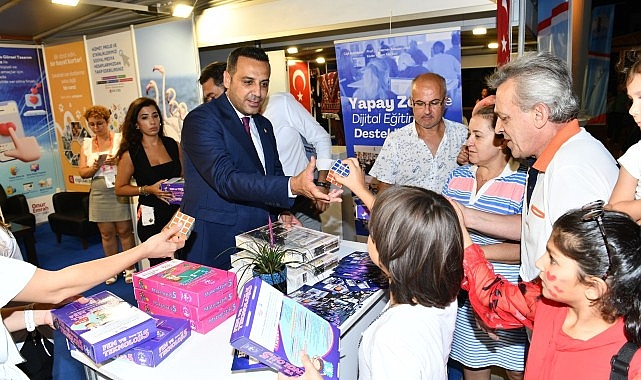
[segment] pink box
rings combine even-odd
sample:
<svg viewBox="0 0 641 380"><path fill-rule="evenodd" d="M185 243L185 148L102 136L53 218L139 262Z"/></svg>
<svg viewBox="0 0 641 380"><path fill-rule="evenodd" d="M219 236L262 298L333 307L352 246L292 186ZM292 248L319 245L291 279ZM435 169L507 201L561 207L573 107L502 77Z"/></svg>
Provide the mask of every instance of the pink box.
<svg viewBox="0 0 641 380"><path fill-rule="evenodd" d="M186 304L202 307L209 305L228 294L230 290L236 291L237 282L235 273L185 261L175 259L157 265L148 269L134 274L134 290L142 289L150 294L154 294Z"/></svg>
<svg viewBox="0 0 641 380"><path fill-rule="evenodd" d="M160 296L147 290L139 289L134 289L134 295L136 300L154 307L161 308L172 312L172 315L182 318L191 318L195 320L201 320L205 318L215 310L219 309L230 301L237 300L237 296L236 289L229 289L228 291L219 294L215 297L207 300L208 302L203 306L198 307L188 304L176 299L172 299Z"/></svg>
<svg viewBox="0 0 641 380"><path fill-rule="evenodd" d="M232 301L228 301L219 308L213 311L200 320L188 318L191 329L201 334L205 334L213 329L235 314L238 307L238 299L234 298ZM182 317L180 310L164 309L153 305L138 301L138 305L140 309L148 313L173 317Z"/></svg>

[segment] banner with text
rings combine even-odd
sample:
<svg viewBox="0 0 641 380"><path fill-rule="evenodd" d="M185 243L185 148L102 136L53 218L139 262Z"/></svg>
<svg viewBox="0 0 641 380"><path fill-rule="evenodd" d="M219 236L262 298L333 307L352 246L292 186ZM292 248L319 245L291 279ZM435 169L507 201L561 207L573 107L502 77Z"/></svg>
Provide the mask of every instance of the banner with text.
<svg viewBox="0 0 641 380"><path fill-rule="evenodd" d="M86 49L93 96L93 104L102 105L110 109L112 113L110 126L115 132L119 132L129 104L140 95L138 84L135 61L135 56L131 31L125 31L96 38L86 39Z"/></svg>
<svg viewBox="0 0 641 380"><path fill-rule="evenodd" d="M91 136L90 131L82 115L87 108L92 104L90 86L85 48L83 40L71 43L48 46L44 49L52 103L52 109L56 133L56 140L61 163L62 173L65 189L69 191L89 191L91 179L82 179L79 174L78 166L83 139Z"/></svg>
<svg viewBox="0 0 641 380"><path fill-rule="evenodd" d="M40 47L28 46L8 45L0 47L0 181L7 195L24 194L29 201L31 212L35 214L37 221L44 221L51 207L50 197L60 185L59 161L53 144L54 136L48 93L48 86L44 69L42 51Z"/></svg>
<svg viewBox="0 0 641 380"><path fill-rule="evenodd" d="M390 35L335 42L342 114L348 156L358 158L366 172L371 168L389 132L414 122L414 117L409 103L412 79L425 72L435 72L444 77L446 81L448 98L445 118L461 123L462 117L460 47L460 28L453 28L426 32Z"/></svg>

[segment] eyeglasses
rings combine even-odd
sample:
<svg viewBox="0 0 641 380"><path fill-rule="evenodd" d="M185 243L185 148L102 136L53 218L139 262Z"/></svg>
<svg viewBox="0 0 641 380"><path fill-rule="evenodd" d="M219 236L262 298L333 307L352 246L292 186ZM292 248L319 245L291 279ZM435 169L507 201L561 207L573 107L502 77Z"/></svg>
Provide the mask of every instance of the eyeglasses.
<svg viewBox="0 0 641 380"><path fill-rule="evenodd" d="M415 108L418 108L423 109L429 106L430 108L435 107L433 108L438 108L442 107L449 99L447 96L442 99L435 99L431 101L427 102L426 102L419 100L414 100L410 98L410 105Z"/></svg>
<svg viewBox="0 0 641 380"><path fill-rule="evenodd" d="M602 279L607 278L612 264L612 255L603 224L602 216L604 212L603 207L605 203L602 199L588 203L580 209L585 212L581 219L584 222L589 222L593 221L596 222L603 239L608 257L608 267Z"/></svg>

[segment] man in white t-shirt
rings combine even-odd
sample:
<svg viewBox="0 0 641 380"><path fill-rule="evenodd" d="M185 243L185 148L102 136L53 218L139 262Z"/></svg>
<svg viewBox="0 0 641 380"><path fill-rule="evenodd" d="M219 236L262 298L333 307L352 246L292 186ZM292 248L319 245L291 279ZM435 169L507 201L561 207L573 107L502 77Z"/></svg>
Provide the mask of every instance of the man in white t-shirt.
<svg viewBox="0 0 641 380"><path fill-rule="evenodd" d="M592 201L599 200L608 201L618 175L616 163L604 146L578 124L579 101L572 89L572 77L565 62L547 53L529 53L499 68L488 80L490 87L496 90L496 97L488 97L478 103L475 109L495 102L495 108L498 118L495 132L503 135L515 158L526 159L532 157L536 159L528 175L527 184L528 190L522 216L505 216L483 213L470 209L465 209L465 220L467 227L492 235L515 240L521 240L521 278L526 281L534 280L539 274L535 261L545 253L546 245L556 219L568 210L578 208Z"/></svg>

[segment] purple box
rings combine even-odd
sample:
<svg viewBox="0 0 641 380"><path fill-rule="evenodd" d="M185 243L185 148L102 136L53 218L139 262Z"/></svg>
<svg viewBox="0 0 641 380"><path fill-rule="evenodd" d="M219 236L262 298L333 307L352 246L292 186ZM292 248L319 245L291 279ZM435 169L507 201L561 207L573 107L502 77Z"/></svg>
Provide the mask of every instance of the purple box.
<svg viewBox="0 0 641 380"><path fill-rule="evenodd" d="M219 309L225 305L230 301L237 300L236 288L230 288L229 290L221 294L221 298L213 299L199 307L181 302L180 300L163 297L144 289L134 289L134 295L136 300L140 303L144 303L162 309L171 311L174 317L190 319L201 320L205 318L214 311Z"/></svg>
<svg viewBox="0 0 641 380"><path fill-rule="evenodd" d="M304 371L299 353L303 348L316 364L325 379L338 379L339 350L338 350L340 334L339 329L261 280L260 278L253 278L245 284L240 297L240 305L235 319L230 342L232 346L265 364L289 376L300 376Z"/></svg>
<svg viewBox="0 0 641 380"><path fill-rule="evenodd" d="M235 273L185 261L174 259L159 264L146 270L135 273L133 279L134 291L140 289L145 290L149 293L176 300L182 303L199 307L209 305L226 296L230 290L236 290L237 282Z"/></svg>
<svg viewBox="0 0 641 380"><path fill-rule="evenodd" d="M191 334L191 330L188 320L163 316L154 316L156 322L157 332L156 336L150 340L130 349L122 354L118 355L118 358L122 358L147 367L155 367L186 340Z"/></svg>
<svg viewBox="0 0 641 380"><path fill-rule="evenodd" d="M365 206L360 198L356 197L354 197L355 211L355 218L358 220L362 220L369 221L370 217L370 210Z"/></svg>
<svg viewBox="0 0 641 380"><path fill-rule="evenodd" d="M163 191L168 191L172 193L172 199L168 202L171 204L180 204L182 200L184 192L184 178L180 177L176 177L166 180L160 184L160 189Z"/></svg>
<svg viewBox="0 0 641 380"><path fill-rule="evenodd" d="M219 325L236 313L238 306L238 301L236 297L232 301L228 301L216 309L212 311L202 319L187 318L190 324L191 329L199 333L205 334ZM164 308L138 301L139 308L148 313L176 317L181 317L181 311L170 308Z"/></svg>
<svg viewBox="0 0 641 380"><path fill-rule="evenodd" d="M52 312L55 327L73 344L98 364L156 336L156 324L152 317L106 290L88 297L89 303L72 302Z"/></svg>

